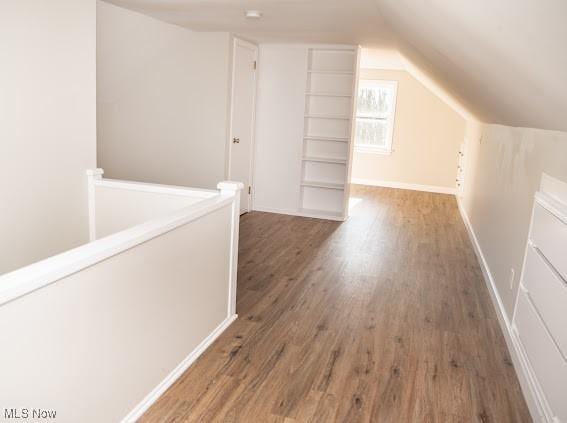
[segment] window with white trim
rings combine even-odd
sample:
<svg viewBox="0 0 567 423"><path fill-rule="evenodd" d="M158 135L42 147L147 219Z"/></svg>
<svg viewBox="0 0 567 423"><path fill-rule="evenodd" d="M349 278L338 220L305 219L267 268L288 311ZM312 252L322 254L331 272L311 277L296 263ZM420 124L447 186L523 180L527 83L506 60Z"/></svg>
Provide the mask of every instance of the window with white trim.
<svg viewBox="0 0 567 423"><path fill-rule="evenodd" d="M360 80L359 85L357 103L356 122L355 151L385 154L390 154L392 151L392 144L397 91L397 81L372 80Z"/></svg>

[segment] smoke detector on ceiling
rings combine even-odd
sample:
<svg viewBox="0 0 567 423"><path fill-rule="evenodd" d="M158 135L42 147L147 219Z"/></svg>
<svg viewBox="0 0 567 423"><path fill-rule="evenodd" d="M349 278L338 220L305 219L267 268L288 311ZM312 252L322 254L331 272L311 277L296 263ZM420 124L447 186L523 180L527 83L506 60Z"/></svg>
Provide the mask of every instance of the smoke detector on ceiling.
<svg viewBox="0 0 567 423"><path fill-rule="evenodd" d="M258 19L262 17L262 13L260 11L256 10L247 10L245 13L246 18L253 19Z"/></svg>

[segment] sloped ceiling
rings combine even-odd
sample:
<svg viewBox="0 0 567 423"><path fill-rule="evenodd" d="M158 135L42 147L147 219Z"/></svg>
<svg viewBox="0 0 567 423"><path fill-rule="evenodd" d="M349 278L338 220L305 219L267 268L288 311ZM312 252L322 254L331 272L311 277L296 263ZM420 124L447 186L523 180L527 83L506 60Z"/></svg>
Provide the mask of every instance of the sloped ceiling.
<svg viewBox="0 0 567 423"><path fill-rule="evenodd" d="M378 4L383 15L397 35L400 50L443 85L480 119L487 122L518 126L560 130L567 131L567 1L563 0L418 0L378 0Z"/></svg>
<svg viewBox="0 0 567 423"><path fill-rule="evenodd" d="M355 43L365 46L395 48L453 96L478 119L490 123L567 131L567 0L301 0L107 0L112 3L153 16L159 19L195 30L229 31L256 41ZM260 9L265 16L259 21L246 20L243 12L248 9Z"/></svg>

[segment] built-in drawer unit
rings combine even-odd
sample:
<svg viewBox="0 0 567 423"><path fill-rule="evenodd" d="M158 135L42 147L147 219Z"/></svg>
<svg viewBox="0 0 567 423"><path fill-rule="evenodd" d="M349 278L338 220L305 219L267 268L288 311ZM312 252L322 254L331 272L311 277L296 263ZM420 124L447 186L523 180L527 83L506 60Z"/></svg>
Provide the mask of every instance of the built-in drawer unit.
<svg viewBox="0 0 567 423"><path fill-rule="evenodd" d="M537 202L534 209L533 224L530 237L532 241L561 275L565 279L567 279L567 224L562 221L556 216Z"/></svg>
<svg viewBox="0 0 567 423"><path fill-rule="evenodd" d="M516 339L521 347L519 351L530 375L528 379L534 382L529 389L536 393L535 397L544 422L567 423L567 239L567 205L555 197L539 191L536 195L521 281L513 319L513 326Z"/></svg>
<svg viewBox="0 0 567 423"><path fill-rule="evenodd" d="M533 246L529 246L527 251L525 271L523 281L524 286L538 313L541 317L551 336L558 347L563 357L567 360L567 284L554 270L546 261L545 257L537 250Z"/></svg>
<svg viewBox="0 0 567 423"><path fill-rule="evenodd" d="M536 378L545 396L554 417L559 419L559 422L567 422L567 364L543 323L531 301L527 292L521 289L519 294L515 319L515 324L519 337Z"/></svg>

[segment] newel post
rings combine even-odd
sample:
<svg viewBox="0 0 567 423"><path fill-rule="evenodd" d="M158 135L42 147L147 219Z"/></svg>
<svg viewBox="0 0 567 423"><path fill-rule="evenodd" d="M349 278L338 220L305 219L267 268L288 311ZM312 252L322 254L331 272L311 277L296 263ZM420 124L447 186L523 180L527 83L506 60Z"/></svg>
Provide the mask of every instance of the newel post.
<svg viewBox="0 0 567 423"><path fill-rule="evenodd" d="M236 299L237 281L238 259L239 224L240 210L240 193L244 186L242 182L228 181L223 181L218 183L217 188L219 189L222 196L230 196L234 198L232 204L231 233L231 250L229 270L229 295L228 316L231 317L236 315Z"/></svg>
<svg viewBox="0 0 567 423"><path fill-rule="evenodd" d="M87 180L88 204L88 214L89 236L89 242L96 241L96 228L95 205L95 180L101 180L104 172L100 167L95 169L90 169L86 170Z"/></svg>

